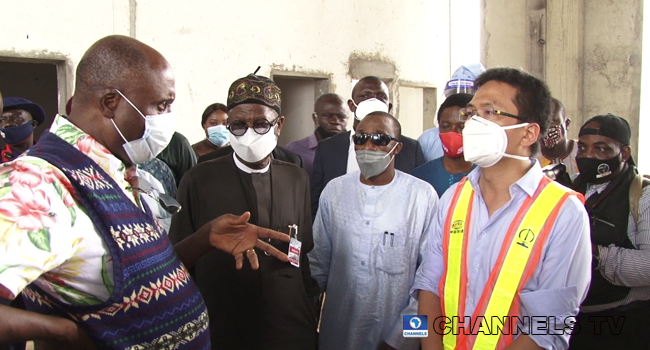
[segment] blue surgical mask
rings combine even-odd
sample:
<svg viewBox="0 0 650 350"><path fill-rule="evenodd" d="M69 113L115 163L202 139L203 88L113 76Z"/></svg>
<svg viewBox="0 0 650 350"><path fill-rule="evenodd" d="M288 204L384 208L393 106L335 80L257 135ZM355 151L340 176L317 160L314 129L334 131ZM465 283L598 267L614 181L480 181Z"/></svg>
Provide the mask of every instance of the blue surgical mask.
<svg viewBox="0 0 650 350"><path fill-rule="evenodd" d="M208 141L213 144L220 147L223 146L229 142L229 131L225 125L218 125L207 128L208 137Z"/></svg>
<svg viewBox="0 0 650 350"><path fill-rule="evenodd" d="M4 140L6 144L13 145L18 144L28 139L31 134L33 134L34 128L32 122L29 122L16 126L4 128L0 129L0 135Z"/></svg>

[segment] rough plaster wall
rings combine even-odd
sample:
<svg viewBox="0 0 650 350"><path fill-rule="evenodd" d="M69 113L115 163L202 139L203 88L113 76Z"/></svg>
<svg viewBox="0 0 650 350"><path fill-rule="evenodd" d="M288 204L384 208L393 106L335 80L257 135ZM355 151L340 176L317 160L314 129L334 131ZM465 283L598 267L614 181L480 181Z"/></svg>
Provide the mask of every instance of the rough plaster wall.
<svg viewBox="0 0 650 350"><path fill-rule="evenodd" d="M260 74L269 75L272 69L331 76L331 91L349 97L350 88L349 61L351 57L377 57L396 64L396 78L441 87L448 79L449 33L447 1L421 1L359 0L354 2L343 0L266 1L256 0L230 2L150 0L71 0L55 2L44 0L25 0L3 4L3 13L13 13L0 21L0 56L40 58L65 60L68 84L63 94L71 93L76 65L86 49L99 38L112 34L130 34L159 50L175 68L177 97L173 107L178 116L178 130L194 142L204 137L200 125L200 116L205 107L214 102L225 102L228 87L233 80L254 71L257 66L262 66Z"/></svg>
<svg viewBox="0 0 650 350"><path fill-rule="evenodd" d="M217 7L207 2L195 0L183 2L183 6L161 6L160 1L138 0L137 38L154 46L164 54L175 68L177 80L177 102L174 106L184 119L179 122L179 129L193 142L203 137L196 121L204 107L216 101L225 101L228 87L233 80L252 72L258 65L262 66L260 74L268 75L272 69L329 75L332 80L330 90L349 98L352 78L348 75L350 58L369 58L393 62L396 67L396 79L427 82L441 87L446 81L448 73L448 19L446 2L432 1L418 1L398 2L386 0L365 0L291 1L287 0L223 2Z"/></svg>
<svg viewBox="0 0 650 350"><path fill-rule="evenodd" d="M584 112L585 120L592 116L610 112L618 115L628 120L633 132L633 138L632 142L634 154L637 152L637 148L640 102L641 66L642 35L643 13L642 8L643 0L600 0L598 1L585 1L584 64Z"/></svg>
<svg viewBox="0 0 650 350"><path fill-rule="evenodd" d="M566 116L573 122L569 129L569 137L577 138L579 128L583 123L582 103L583 95L583 78L582 74L584 65L583 61L584 51L584 0L548 0L547 16L547 42L546 73L547 83L554 97L562 101L566 110Z"/></svg>
<svg viewBox="0 0 650 350"><path fill-rule="evenodd" d="M73 89L73 71L84 52L93 42L102 37L111 34L123 34L128 35L129 23L128 1L99 0L89 1L78 0L66 1L26 0L24 1L6 1L2 3L3 13L11 13L11 16L4 16L0 24L0 56L65 61L65 72L69 75L65 87L65 91L60 91L63 101L67 100ZM62 113L65 106L60 106Z"/></svg>
<svg viewBox="0 0 650 350"><path fill-rule="evenodd" d="M527 8L525 0L482 0L483 12L483 27L481 35L482 48L481 53L481 60L487 69L502 66L521 68L525 68L527 63L526 48L526 10Z"/></svg>
<svg viewBox="0 0 650 350"><path fill-rule="evenodd" d="M553 95L566 102L568 113L574 122L569 135L575 138L582 121L594 115L611 112L627 119L633 130L632 146L635 156L637 150L641 73L642 6L643 0L548 0L547 5L548 26L546 59L547 81ZM482 0L485 8L482 45L484 60L488 68L496 66L526 67L528 60L526 56L526 1Z"/></svg>
<svg viewBox="0 0 650 350"><path fill-rule="evenodd" d="M410 87L399 87L399 91L400 99L404 104L403 108L400 109L400 123L402 125L402 135L413 138L417 138L423 131L423 124L421 116L423 115L423 100L424 96L421 89Z"/></svg>

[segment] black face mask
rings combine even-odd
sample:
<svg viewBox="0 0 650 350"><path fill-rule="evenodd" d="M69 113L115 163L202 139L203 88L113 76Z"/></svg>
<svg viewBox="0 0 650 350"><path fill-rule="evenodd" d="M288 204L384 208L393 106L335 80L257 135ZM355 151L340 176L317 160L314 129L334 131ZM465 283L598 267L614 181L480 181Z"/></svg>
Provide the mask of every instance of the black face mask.
<svg viewBox="0 0 650 350"><path fill-rule="evenodd" d="M604 160L593 158L576 158L577 165L580 172L580 176L584 178L589 183L600 183L610 181L614 172L621 166L620 154L608 159Z"/></svg>
<svg viewBox="0 0 650 350"><path fill-rule="evenodd" d="M317 126L316 132L320 135L322 139L326 139L336 135L338 134L335 132L327 132L326 130L319 126L318 128Z"/></svg>

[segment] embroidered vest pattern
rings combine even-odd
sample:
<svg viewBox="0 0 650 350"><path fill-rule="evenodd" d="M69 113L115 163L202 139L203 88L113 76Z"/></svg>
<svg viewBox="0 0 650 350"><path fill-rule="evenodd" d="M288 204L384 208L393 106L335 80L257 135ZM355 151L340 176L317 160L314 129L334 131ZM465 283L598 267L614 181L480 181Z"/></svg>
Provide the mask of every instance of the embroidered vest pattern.
<svg viewBox="0 0 650 350"><path fill-rule="evenodd" d="M63 171L76 190L75 199L94 223L96 228L109 248L113 261L114 291L108 300L98 305L84 306L63 304L32 283L22 292L28 310L44 314L57 315L71 319L80 324L95 340L98 348L135 350L148 349L210 349L208 317L205 304L197 288L179 259L166 235L152 217L141 210L127 197L112 178L92 160L68 143L51 133L44 132L37 145L28 151L28 155L41 158Z"/></svg>

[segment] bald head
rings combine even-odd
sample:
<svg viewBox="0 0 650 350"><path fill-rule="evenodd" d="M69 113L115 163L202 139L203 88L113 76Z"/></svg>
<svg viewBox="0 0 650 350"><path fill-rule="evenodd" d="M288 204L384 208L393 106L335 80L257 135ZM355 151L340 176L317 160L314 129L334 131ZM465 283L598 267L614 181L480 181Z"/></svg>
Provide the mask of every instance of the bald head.
<svg viewBox="0 0 650 350"><path fill-rule="evenodd" d="M563 123L566 117L566 111L564 106L562 102L556 98L552 97L551 100L551 115L552 121L553 123L553 119L559 119L561 124L562 123Z"/></svg>
<svg viewBox="0 0 650 350"><path fill-rule="evenodd" d="M385 112L378 111L368 114L359 124L359 128L361 129L363 125L370 123L379 123L387 126L382 132L394 137L394 138L401 141L401 125L397 119L392 115Z"/></svg>
<svg viewBox="0 0 650 350"><path fill-rule="evenodd" d="M317 136L319 140L327 138L346 131L346 127L349 111L342 96L332 93L321 95L315 102L313 118L315 125L317 128Z"/></svg>
<svg viewBox="0 0 650 350"><path fill-rule="evenodd" d="M172 68L163 56L153 48L130 37L114 35L100 39L89 48L81 59L77 68L76 83L69 120L79 128L93 137L127 165L142 161L141 159L127 154L123 145L128 142L141 138L145 132L145 116L152 116L171 112L171 106L175 98L175 78Z"/></svg>
<svg viewBox="0 0 650 350"><path fill-rule="evenodd" d="M316 113L319 115L322 113L323 106L328 103L340 105L344 105L345 101L343 97L337 94L333 93L328 93L321 96L316 100L314 108Z"/></svg>
<svg viewBox="0 0 650 350"><path fill-rule="evenodd" d="M388 106L388 111L392 110L392 105L389 101L389 90L387 85L380 78L373 76L368 76L359 80L354 87L352 91L352 98L348 102L348 108L355 114L358 104L366 100L374 98L383 102ZM353 126L355 130L359 123L359 119L355 118Z"/></svg>
<svg viewBox="0 0 650 350"><path fill-rule="evenodd" d="M136 89L145 84L151 83L152 73L169 65L161 54L149 46L133 38L117 35L112 35L101 39L90 47L79 62L76 73L75 96L92 94L104 88L126 90L130 87Z"/></svg>
<svg viewBox="0 0 650 350"><path fill-rule="evenodd" d="M364 100L371 98L376 98L383 101L388 105L389 97L389 90L387 85L379 78L375 76L368 76L359 80L355 85L352 91L352 98L356 104Z"/></svg>

